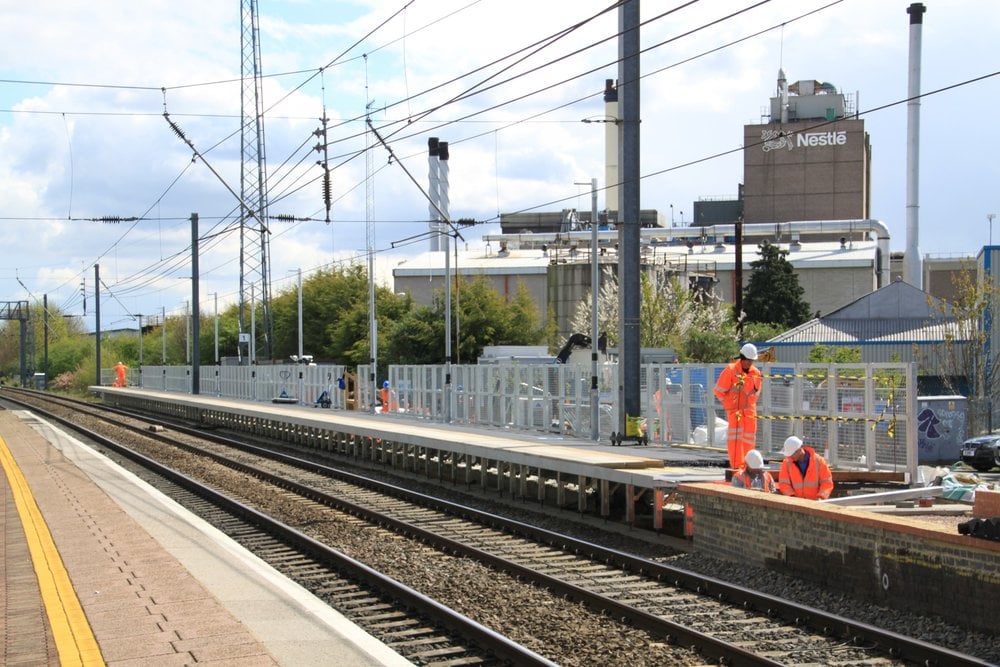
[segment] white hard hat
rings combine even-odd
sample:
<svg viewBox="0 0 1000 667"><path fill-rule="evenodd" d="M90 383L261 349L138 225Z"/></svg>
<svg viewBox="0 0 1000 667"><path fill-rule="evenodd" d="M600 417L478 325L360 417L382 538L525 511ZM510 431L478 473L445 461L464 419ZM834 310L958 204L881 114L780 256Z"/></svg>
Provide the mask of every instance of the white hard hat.
<svg viewBox="0 0 1000 667"><path fill-rule="evenodd" d="M790 436L784 441L783 452L785 456L791 456L802 447L803 441L798 436Z"/></svg>
<svg viewBox="0 0 1000 667"><path fill-rule="evenodd" d="M753 449L746 454L745 461L747 468L759 469L764 467L764 461L761 452L757 449Z"/></svg>
<svg viewBox="0 0 1000 667"><path fill-rule="evenodd" d="M758 358L758 352L756 346L750 343L748 343L743 345L740 349L740 355L746 359L755 360Z"/></svg>

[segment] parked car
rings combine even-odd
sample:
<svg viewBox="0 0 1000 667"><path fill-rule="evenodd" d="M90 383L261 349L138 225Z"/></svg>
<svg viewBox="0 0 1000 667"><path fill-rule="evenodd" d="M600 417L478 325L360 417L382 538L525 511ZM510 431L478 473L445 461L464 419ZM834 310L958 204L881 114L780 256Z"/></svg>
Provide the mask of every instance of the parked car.
<svg viewBox="0 0 1000 667"><path fill-rule="evenodd" d="M985 472L996 466L1000 468L1000 435L989 435L968 439L963 443L962 452L962 461L980 472Z"/></svg>

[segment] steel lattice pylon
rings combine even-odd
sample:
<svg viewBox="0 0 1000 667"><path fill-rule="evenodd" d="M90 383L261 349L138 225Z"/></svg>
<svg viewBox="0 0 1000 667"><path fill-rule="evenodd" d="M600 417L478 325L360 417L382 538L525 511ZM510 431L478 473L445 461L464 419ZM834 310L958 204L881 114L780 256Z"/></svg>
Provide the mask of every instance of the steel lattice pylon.
<svg viewBox="0 0 1000 667"><path fill-rule="evenodd" d="M269 231L267 225L267 187L258 16L256 0L242 0L241 24L242 28L242 87L241 92L242 114L241 137L241 197L246 206L241 206L240 261L240 301L239 316L240 332L246 334L252 306L260 315L260 321L255 322L255 339L250 342L253 352L251 358L271 359L272 328L269 247Z"/></svg>

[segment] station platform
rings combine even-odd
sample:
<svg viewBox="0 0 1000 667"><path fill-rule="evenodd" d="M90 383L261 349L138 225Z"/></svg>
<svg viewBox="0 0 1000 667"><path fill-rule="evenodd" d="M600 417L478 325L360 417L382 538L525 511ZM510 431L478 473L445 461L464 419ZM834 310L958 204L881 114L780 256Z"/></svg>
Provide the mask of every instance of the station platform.
<svg viewBox="0 0 1000 667"><path fill-rule="evenodd" d="M213 396L184 394L125 387L94 386L89 389L109 405L167 416L205 428L215 428L284 443L304 452L331 453L369 465L374 462L397 471L528 499L565 508L576 507L582 514L593 513L605 519L615 517L626 526L635 526L646 506L650 509L649 526L658 531L664 527L666 498L682 483L724 481L728 457L724 449L710 447L613 445L608 441L595 441L556 432L529 432L493 427L485 428L420 420L404 415L381 415L282 403L266 403Z"/></svg>
<svg viewBox="0 0 1000 667"><path fill-rule="evenodd" d="M192 515L78 441L26 412L0 410L0 491L3 507L4 649L0 664L106 664L120 666L207 663L217 665L328 665L333 655L338 665L394 665L408 662ZM652 508L652 528L659 530L667 495L677 490L694 509L695 550L715 556L752 549L769 557L760 566L799 573L798 561L811 562L820 546L836 562L857 563L842 553L845 545L883 567L900 560L884 550L906 538L908 550L928 554L928 563L945 549L968 567L936 567L942 590L956 583L979 586L996 571L997 547L932 526L847 508L828 507L706 483L725 480L727 457L723 448L617 445L554 434L507 432L300 406L271 404L125 388L94 388L107 403L159 412L200 424L271 437L307 449L336 452L450 484L477 485L551 507L580 509L629 527L650 519L636 510L643 496ZM748 507L759 513L754 525L789 525L779 544L751 545L732 540L732 516L744 517ZM892 593L910 588L895 583L927 577L927 571L902 561L891 574ZM857 595L871 594L870 581L859 581ZM911 596L900 596L894 604L920 606ZM813 525L821 514L831 525L820 530ZM767 538L774 531L749 531Z"/></svg>
<svg viewBox="0 0 1000 667"><path fill-rule="evenodd" d="M406 665L410 663L207 524L126 471L62 431L25 412L0 409L0 520L2 600L0 664L137 666L142 665L329 665L334 655L338 666Z"/></svg>

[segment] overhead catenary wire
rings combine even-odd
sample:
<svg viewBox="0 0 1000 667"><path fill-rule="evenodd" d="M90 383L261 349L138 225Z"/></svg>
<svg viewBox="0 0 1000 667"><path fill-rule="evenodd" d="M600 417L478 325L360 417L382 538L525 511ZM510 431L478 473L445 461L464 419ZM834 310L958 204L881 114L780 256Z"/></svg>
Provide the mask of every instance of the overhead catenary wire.
<svg viewBox="0 0 1000 667"><path fill-rule="evenodd" d="M704 157L699 160L686 162L686 163L672 167L668 169L650 173L643 176L645 178L657 175L657 174L672 170L681 168L688 165L695 164L701 161L712 159L719 155L728 154L734 151L727 151L729 152ZM451 143L458 143L464 140L468 140L468 138L454 138ZM538 208L547 204L539 204L531 208ZM451 121L452 125L460 121ZM531 210L530 208L523 210ZM736 149L741 151L742 149ZM409 99L408 95L407 99Z"/></svg>
<svg viewBox="0 0 1000 667"><path fill-rule="evenodd" d="M313 179L308 182L310 183L314 182L314 180L316 179ZM459 139L459 140L454 143L457 143L458 141L462 141L464 139ZM301 159L299 163L300 165L303 160L304 162L304 157L302 161ZM449 124L451 123L444 123L446 124L442 124L442 126ZM303 178L301 176L300 175L299 179ZM734 15L736 15L734 14L732 15L730 15L730 17ZM482 111L478 113L484 113ZM712 23L714 23L718 22L716 21L714 22ZM300 149L302 147L300 144ZM834 4L836 3L832 3L830 4ZM554 61L550 61L550 63L552 62ZM583 75L579 75L577 76L581 76ZM525 210L529 210L531 209L527 209ZM757 3L760 4L762 3ZM455 122L457 121L452 121ZM793 18L792 20L794 20ZM840 0L838 0L838 1L839 1ZM689 2L689 4L690 4L690 3ZM737 13L738 13L738 12L737 11ZM662 15L661 14L661 16L662 16ZM720 18L720 20L721 20L721 19ZM672 41L672 40L671 39L671 41ZM665 43L665 42L664 41L664 43ZM585 72L585 74L586 74L586 73ZM599 94L599 93L598 92L598 94ZM463 118L463 120L464 120L464 119ZM466 138L466 140L467 140L467 139ZM412 177L411 176L411 178L412 178ZM279 182L280 182L280 181L279 180ZM307 182L307 184L308 184L308 183ZM398 247L398 246L397 245L397 247Z"/></svg>

